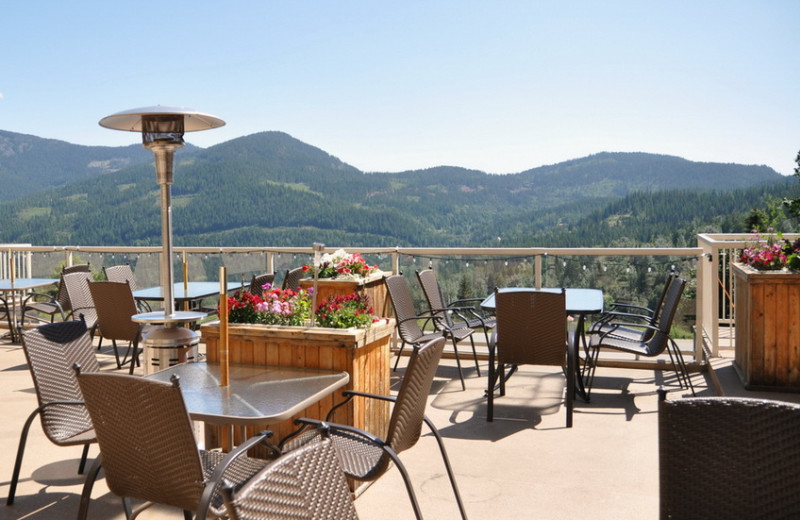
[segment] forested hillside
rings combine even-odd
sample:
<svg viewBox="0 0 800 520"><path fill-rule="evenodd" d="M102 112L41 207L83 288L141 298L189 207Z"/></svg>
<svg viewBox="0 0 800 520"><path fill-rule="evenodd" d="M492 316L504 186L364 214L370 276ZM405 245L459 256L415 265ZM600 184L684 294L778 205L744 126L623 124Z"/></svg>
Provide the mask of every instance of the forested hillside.
<svg viewBox="0 0 800 520"><path fill-rule="evenodd" d="M679 246L697 231L740 230L745 213L798 187L765 166L696 163L673 157L648 154L604 153L506 176L450 167L395 173L364 173L321 150L279 132L263 132L204 149L188 148L176 152L175 182L172 188L174 235L176 245L245 246L304 246L316 241L353 246L495 246L558 245L596 246L627 242L642 244L665 241ZM36 244L151 245L160 243L159 193L149 152L135 145L145 158L127 167L105 169L102 177L83 178L80 174L62 186L0 204L0 242L28 242ZM122 157L124 148L110 148L108 156ZM2 158L0 167L17 164Z"/></svg>
<svg viewBox="0 0 800 520"><path fill-rule="evenodd" d="M114 172L132 165L152 162L152 154L139 145L132 145L125 147L95 147L74 145L66 142L10 132L0 130L0 177L2 184L0 191L0 201L11 200L54 186L62 186L69 183Z"/></svg>

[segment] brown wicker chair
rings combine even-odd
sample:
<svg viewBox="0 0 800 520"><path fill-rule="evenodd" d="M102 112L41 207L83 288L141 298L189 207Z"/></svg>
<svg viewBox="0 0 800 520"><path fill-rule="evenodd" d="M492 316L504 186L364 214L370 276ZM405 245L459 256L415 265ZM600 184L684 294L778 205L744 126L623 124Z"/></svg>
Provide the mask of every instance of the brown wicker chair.
<svg viewBox="0 0 800 520"><path fill-rule="evenodd" d="M352 391L342 392L346 399L330 410L324 424L329 429L333 444L339 455L346 475L358 481L374 481L387 471L393 461L400 471L417 518L423 518L408 473L397 455L416 444L421 434L422 423L425 422L436 439L462 518L466 518L466 513L441 435L433 423L425 414L427 400L446 339L440 336L420 346L415 346L396 398ZM336 410L356 397L394 402L385 440L372 433L349 426L327 422L334 420ZM281 447L289 451L304 444L309 438L309 432L301 429L282 441ZM295 421L305 425L322 426L324 422L302 418Z"/></svg>
<svg viewBox="0 0 800 520"><path fill-rule="evenodd" d="M600 350L605 348L647 357L656 357L666 351L669 355L680 387L690 389L693 395L695 393L691 379L679 348L670 335L671 326L685 286L687 282L679 277L671 281L664 297L664 303L655 324L628 323L615 321L608 324L603 330L596 332L591 330L587 332L589 339L587 347L590 355L587 359L586 376L586 388L587 400L590 396ZM629 330L640 330L640 337L636 340L630 336ZM617 334L618 329L623 332Z"/></svg>
<svg viewBox="0 0 800 520"><path fill-rule="evenodd" d="M312 520L354 520L358 518L344 472L325 428L315 440L279 457L251 479L236 494L228 487L222 488L228 515L231 520L294 520L301 518Z"/></svg>
<svg viewBox="0 0 800 520"><path fill-rule="evenodd" d="M128 263L113 266L103 267L103 269L106 279L113 282L127 282L130 286L131 291L137 291L137 285L134 273L130 265ZM136 300L136 305L140 312L149 312L152 310L149 304L144 300Z"/></svg>
<svg viewBox="0 0 800 520"><path fill-rule="evenodd" d="M90 336L83 321L68 321L44 325L21 334L22 344L33 380L38 402L38 406L30 415L23 426L7 500L8 505L13 504L29 429L36 416L40 417L42 429L49 440L59 446L84 445L78 472L83 473L90 443L97 442L89 415L83 404L83 398L72 368L73 363L80 363L88 373L99 370Z"/></svg>
<svg viewBox="0 0 800 520"><path fill-rule="evenodd" d="M80 272L64 274L62 278L70 303L71 308L66 318L79 319L81 316L85 320L87 328L93 338L97 328L97 315L93 300L89 291L88 284L94 279L90 273Z"/></svg>
<svg viewBox="0 0 800 520"><path fill-rule="evenodd" d="M458 349L458 342L471 337L474 330L466 327L448 328L440 322L433 332L427 333L419 326L419 321L430 322L434 321L434 315L430 312L419 314L415 311L411 292L407 282L402 274L384 277L384 281L392 303L396 319L397 332L402 342L400 351L395 363L394 370L396 370L403 350L406 344L417 346L442 336L452 341L454 351L461 384L463 390L465 386Z"/></svg>
<svg viewBox="0 0 800 520"><path fill-rule="evenodd" d="M137 314L138 310L128 281L119 282L103 281L95 281L87 283L97 316L97 324L102 333L103 338L111 340L118 370L126 363L130 363L130 373L132 374L138 361L139 344L142 334L142 329L141 325L132 321L131 316ZM128 342L128 347L121 361L117 344L117 340Z"/></svg>
<svg viewBox="0 0 800 520"><path fill-rule="evenodd" d="M79 520L86 520L93 485L102 466L107 484L111 492L123 498L127 518L132 519L155 503L181 508L189 518L192 511L198 520L211 516L219 517L225 514L222 494L218 493L223 479L238 487L263 468L267 461L244 456L245 451L266 440L268 433L263 433L250 439L229 454L200 450L196 447L191 419L187 412L177 376L169 383L119 373L86 373L76 366L77 378L96 431L101 453L88 472L80 501ZM147 501L131 512L129 499L139 499Z"/></svg>
<svg viewBox="0 0 800 520"><path fill-rule="evenodd" d="M694 398L666 400L666 391L661 389L659 406L660 518L688 520L759 520L794 519L800 517L800 405L759 399L737 398Z"/></svg>
<svg viewBox="0 0 800 520"><path fill-rule="evenodd" d="M261 295L263 291L263 286L266 284L272 284L274 281L275 275L271 273L269 274L253 275L252 279L250 283L249 290L252 294Z"/></svg>
<svg viewBox="0 0 800 520"><path fill-rule="evenodd" d="M22 311L21 324L24 329L25 322L26 318L41 322L48 322L52 323L58 314L62 321L66 319L71 310L71 306L69 298L63 279L64 275L72 273L90 273L90 263L63 267L56 294L54 295L34 292L29 294L24 302ZM43 314L48 315L50 320L44 320L39 316Z"/></svg>
<svg viewBox="0 0 800 520"><path fill-rule="evenodd" d="M298 288L300 284L300 280L303 278L304 272L302 267L298 267L298 268L287 270L284 277L282 284L282 289L290 289L294 290Z"/></svg>
<svg viewBox="0 0 800 520"><path fill-rule="evenodd" d="M489 344L489 364L487 421L494 421L494 395L499 388L499 396L505 395L505 384L520 364L560 366L566 371L566 427L572 427L572 422L576 377L577 338L575 329L569 337L566 316L566 299L564 291L558 292L531 290L495 291L496 313L497 322ZM506 364L511 366L506 373Z"/></svg>
<svg viewBox="0 0 800 520"><path fill-rule="evenodd" d="M483 316L477 305L483 298L462 299L446 304L437 277L432 268L421 271L416 271L416 275L425 295L430 311L435 317L434 324L442 324L446 330L461 327L465 327L483 331L488 346L489 340L489 331L496 325L495 317ZM474 343L474 339L470 336L477 373L480 377L480 369Z"/></svg>

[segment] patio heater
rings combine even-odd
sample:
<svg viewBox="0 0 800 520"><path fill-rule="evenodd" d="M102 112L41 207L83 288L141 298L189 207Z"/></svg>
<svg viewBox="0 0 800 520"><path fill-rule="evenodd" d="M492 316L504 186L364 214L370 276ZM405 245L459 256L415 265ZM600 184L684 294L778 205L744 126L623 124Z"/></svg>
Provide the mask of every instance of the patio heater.
<svg viewBox="0 0 800 520"><path fill-rule="evenodd" d="M160 187L162 246L160 261L160 283L164 300L164 311L138 314L131 317L134 321L162 326L153 328L144 339L145 346L174 351L187 347L195 347L199 342L196 332L180 325L192 322L204 317L204 313L175 310L173 268L171 188L173 181L174 151L184 146L183 136L184 132L205 130L223 126L225 122L217 117L186 108L155 106L124 111L105 117L98 122L101 126L117 130L141 132L144 147L153 151L157 182ZM169 357L170 364L183 360Z"/></svg>

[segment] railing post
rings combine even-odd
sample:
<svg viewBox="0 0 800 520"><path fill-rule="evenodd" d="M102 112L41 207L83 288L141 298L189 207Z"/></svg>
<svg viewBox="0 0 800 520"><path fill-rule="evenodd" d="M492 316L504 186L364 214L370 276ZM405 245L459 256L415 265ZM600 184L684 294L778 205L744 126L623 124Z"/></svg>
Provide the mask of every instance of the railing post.
<svg viewBox="0 0 800 520"><path fill-rule="evenodd" d="M542 285L542 255L534 255L534 284L536 289L541 289Z"/></svg>

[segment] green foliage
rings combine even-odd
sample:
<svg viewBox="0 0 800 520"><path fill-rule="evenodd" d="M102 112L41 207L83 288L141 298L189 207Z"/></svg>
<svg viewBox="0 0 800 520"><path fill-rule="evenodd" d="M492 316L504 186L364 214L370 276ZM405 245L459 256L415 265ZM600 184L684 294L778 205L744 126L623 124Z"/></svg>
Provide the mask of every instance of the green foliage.
<svg viewBox="0 0 800 520"><path fill-rule="evenodd" d="M323 151L278 132L263 132L203 149L187 147L176 152L175 181L173 187L173 243L185 246L308 246L314 242L358 246L504 247L563 246L694 245L696 232L746 231L746 209L763 205L766 200L795 192L777 172L762 166L696 163L674 157L637 153L603 153L515 174L495 175L451 166L396 173L363 173ZM129 147L93 149L0 132L0 145L17 151L24 142L73 171L69 179L60 176L58 189L37 187L37 193L0 204L0 242L63 245L133 246L161 244L160 195L153 173L152 156L136 144L127 166L116 171ZM0 154L0 170L15 178L46 167L34 153L16 154L11 161ZM101 164L91 178L75 164Z"/></svg>

